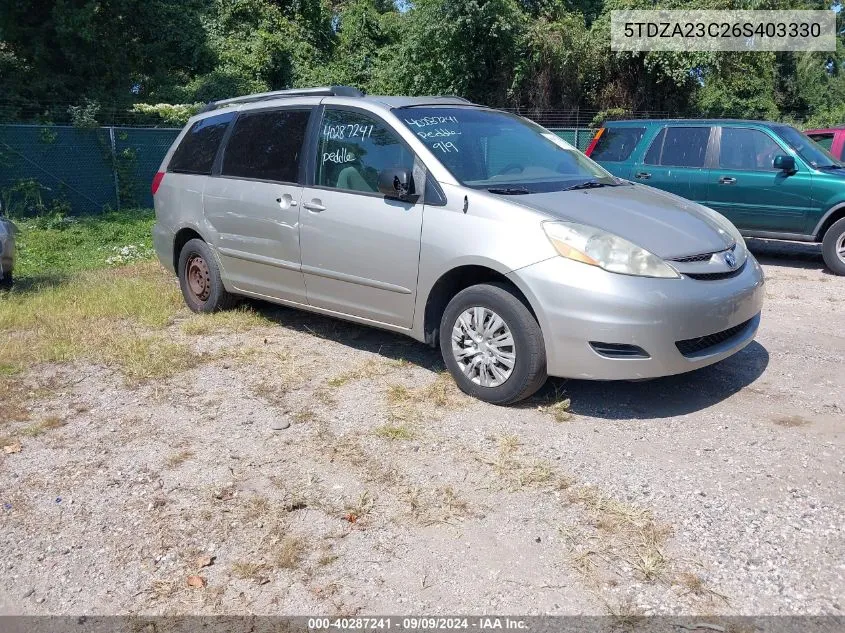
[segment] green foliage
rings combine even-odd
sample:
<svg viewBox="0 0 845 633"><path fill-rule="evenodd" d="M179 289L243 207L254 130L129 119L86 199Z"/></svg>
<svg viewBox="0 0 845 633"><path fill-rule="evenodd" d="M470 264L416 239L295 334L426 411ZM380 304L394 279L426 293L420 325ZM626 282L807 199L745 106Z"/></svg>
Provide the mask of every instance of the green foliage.
<svg viewBox="0 0 845 633"><path fill-rule="evenodd" d="M2 200L2 212L9 218L64 218L70 211L70 205L64 196L60 195L46 203L42 194L50 190L34 178L25 178L19 180L12 185L0 191L0 200Z"/></svg>
<svg viewBox="0 0 845 633"><path fill-rule="evenodd" d="M44 0L43 2L0 2L0 75L3 79L3 114L7 119L68 122L87 129L116 118L133 123L180 126L205 102L254 92L310 85L347 84L375 94L457 94L488 105L528 109L580 109L603 114L617 109L688 115L788 118L803 122L842 122L845 97L845 53L841 39L836 53L615 53L609 50L610 13L616 9L690 8L723 9L750 6L757 9L828 8L817 0L756 0L751 4L725 0L443 0L285 0ZM839 28L845 26L845 16L839 14Z"/></svg>
<svg viewBox="0 0 845 633"><path fill-rule="evenodd" d="M160 125L175 127L184 126L190 117L199 112L204 104L198 102L189 104L168 104L164 103L154 104L139 103L133 105L130 111L133 116L133 122L137 124Z"/></svg>
<svg viewBox="0 0 845 633"><path fill-rule="evenodd" d="M120 249L129 246L133 247L130 252L152 253L151 228L154 221L154 212L148 209L131 209L97 216L86 216L61 220L35 219L19 222L18 226L16 274L20 278L57 274L68 274L109 265L109 260L121 256Z"/></svg>

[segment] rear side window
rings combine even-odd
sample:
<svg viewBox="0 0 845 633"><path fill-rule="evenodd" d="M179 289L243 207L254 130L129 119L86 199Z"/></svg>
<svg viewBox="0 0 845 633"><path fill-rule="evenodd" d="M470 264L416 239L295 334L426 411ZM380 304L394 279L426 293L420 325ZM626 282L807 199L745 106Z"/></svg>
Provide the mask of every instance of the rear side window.
<svg viewBox="0 0 845 633"><path fill-rule="evenodd" d="M241 114L238 118L225 148L222 169L222 174L228 176L293 183L298 181L300 159L310 110L276 110Z"/></svg>
<svg viewBox="0 0 845 633"><path fill-rule="evenodd" d="M598 161L619 162L627 160L645 133L645 127L609 127L604 130L590 156L594 160Z"/></svg>
<svg viewBox="0 0 845 633"><path fill-rule="evenodd" d="M698 168L704 165L710 131L710 127L667 127L662 130L653 141L644 159L644 164L667 166Z"/></svg>
<svg viewBox="0 0 845 633"><path fill-rule="evenodd" d="M823 134L809 134L808 136L815 142L829 152L831 151L834 138L834 135L831 133L825 133Z"/></svg>
<svg viewBox="0 0 845 633"><path fill-rule="evenodd" d="M234 112L224 114L203 119L194 123L174 153L167 169L172 172L207 175L211 173L214 160L228 125L234 117Z"/></svg>

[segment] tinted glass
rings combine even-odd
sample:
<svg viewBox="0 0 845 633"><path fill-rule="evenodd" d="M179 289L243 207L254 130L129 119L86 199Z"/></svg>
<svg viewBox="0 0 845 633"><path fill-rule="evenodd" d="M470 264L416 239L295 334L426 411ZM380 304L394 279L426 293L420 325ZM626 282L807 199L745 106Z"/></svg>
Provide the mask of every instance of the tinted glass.
<svg viewBox="0 0 845 633"><path fill-rule="evenodd" d="M222 115L205 118L193 124L174 153L168 167L168 171L192 174L210 174L212 169L215 157L228 125L234 117L234 113L230 112Z"/></svg>
<svg viewBox="0 0 845 633"><path fill-rule="evenodd" d="M829 152L831 151L834 138L834 134L810 134L809 137L824 149Z"/></svg>
<svg viewBox="0 0 845 633"><path fill-rule="evenodd" d="M647 154L644 162L657 165L698 168L704 165L710 130L706 127L668 127L654 141Z"/></svg>
<svg viewBox="0 0 845 633"><path fill-rule="evenodd" d="M615 162L624 161L628 159L645 132L645 127L609 127L604 130L590 156L593 160Z"/></svg>
<svg viewBox="0 0 845 633"><path fill-rule="evenodd" d="M436 157L460 182L469 187L513 194L558 191L589 181L595 181L599 184L614 185L619 184L607 171L553 133L523 118L502 112L480 108L454 107L419 107L403 109L396 114L400 119L428 148Z"/></svg>
<svg viewBox="0 0 845 633"><path fill-rule="evenodd" d="M320 140L317 156L317 185L355 191L378 192L378 175L381 170L392 168L402 168L413 170L414 156L400 141L398 136L381 121L360 113L351 111L327 109L321 125Z"/></svg>
<svg viewBox="0 0 845 633"><path fill-rule="evenodd" d="M719 158L719 167L742 170L773 170L774 157L785 152L769 136L759 130L740 128L722 128Z"/></svg>
<svg viewBox="0 0 845 633"><path fill-rule="evenodd" d="M240 114L225 149L221 174L229 176L294 183L298 181L299 161L310 111L304 110L279 110Z"/></svg>

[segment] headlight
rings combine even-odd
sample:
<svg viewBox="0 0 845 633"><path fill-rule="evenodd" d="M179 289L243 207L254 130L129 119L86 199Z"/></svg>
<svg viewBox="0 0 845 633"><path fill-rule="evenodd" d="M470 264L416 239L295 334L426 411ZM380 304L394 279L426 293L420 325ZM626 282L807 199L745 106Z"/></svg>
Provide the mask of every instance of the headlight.
<svg viewBox="0 0 845 633"><path fill-rule="evenodd" d="M660 258L622 238L599 229L580 224L564 222L543 222L543 229L559 255L580 262L600 267L608 271L623 274L639 276L667 278L679 278L679 274Z"/></svg>

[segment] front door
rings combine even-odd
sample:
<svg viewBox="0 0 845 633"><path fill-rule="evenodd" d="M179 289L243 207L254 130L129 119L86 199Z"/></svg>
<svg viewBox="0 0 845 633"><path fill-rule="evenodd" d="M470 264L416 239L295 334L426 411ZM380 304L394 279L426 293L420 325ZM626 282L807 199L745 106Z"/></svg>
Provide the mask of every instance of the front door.
<svg viewBox="0 0 845 633"><path fill-rule="evenodd" d="M722 127L717 164L709 173L707 200L706 204L727 217L740 229L755 231L792 232L803 233L807 212L815 207L812 197L812 175L806 167L796 161L797 172L790 174L773 167L774 156L791 154L772 137L762 130L753 128Z"/></svg>
<svg viewBox="0 0 845 633"><path fill-rule="evenodd" d="M417 191L421 191L424 183L412 152L385 122L369 114L350 108L328 107L320 125L313 186L306 188L303 195L300 238L302 253L302 264L308 301L313 306L406 328L412 326L420 250L423 204L386 199L377 189L378 172L391 168L405 168L414 171Z"/></svg>
<svg viewBox="0 0 845 633"><path fill-rule="evenodd" d="M300 269L299 216L303 187L299 184L300 158L310 113L308 108L279 109L275 108L243 112L239 114L224 150L219 175L209 178L204 191L204 209L206 218L218 234L216 244L227 279L239 290L300 303L306 303L304 280Z"/></svg>

